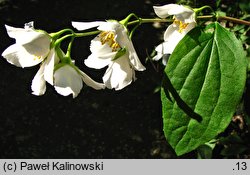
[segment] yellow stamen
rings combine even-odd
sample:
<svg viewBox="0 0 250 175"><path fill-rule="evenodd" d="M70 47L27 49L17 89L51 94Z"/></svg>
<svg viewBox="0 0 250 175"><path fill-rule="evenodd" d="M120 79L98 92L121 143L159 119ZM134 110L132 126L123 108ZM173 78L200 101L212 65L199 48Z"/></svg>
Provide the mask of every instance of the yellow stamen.
<svg viewBox="0 0 250 175"><path fill-rule="evenodd" d="M181 21L175 19L173 22L174 24L179 26Z"/></svg>
<svg viewBox="0 0 250 175"><path fill-rule="evenodd" d="M115 41L115 36L114 32L109 31L109 32L107 31L103 31L105 32L102 32L99 34L100 40L103 46L106 42L110 47L111 49L112 47L112 52L114 52L121 48L119 44Z"/></svg>
<svg viewBox="0 0 250 175"><path fill-rule="evenodd" d="M36 60L40 60L42 57L43 56L39 56L33 55L35 57L32 59Z"/></svg>
<svg viewBox="0 0 250 175"><path fill-rule="evenodd" d="M181 21L175 19L173 23L179 27L179 28L178 32L180 33L184 32L182 31L185 30L189 23L185 23Z"/></svg>

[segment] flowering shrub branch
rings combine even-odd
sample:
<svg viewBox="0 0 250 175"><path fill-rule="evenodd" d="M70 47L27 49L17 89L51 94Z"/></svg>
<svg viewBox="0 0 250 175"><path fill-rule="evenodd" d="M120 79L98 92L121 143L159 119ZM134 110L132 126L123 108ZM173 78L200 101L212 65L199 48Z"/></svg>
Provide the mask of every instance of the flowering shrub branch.
<svg viewBox="0 0 250 175"><path fill-rule="evenodd" d="M72 94L73 98L77 97L83 87L83 83L97 90L106 88L110 89L121 90L136 80L135 73L146 69L139 58L133 45L132 39L134 34L140 25L157 22L170 23L164 34L164 41L155 47L156 54L151 59L157 61L161 59L165 66L164 77L162 82L161 95L163 115L164 133L169 143L175 150L178 156L196 149L207 142L216 138L218 134L224 131L230 122L234 112L242 97L246 81L247 67L247 61L242 44L233 33L221 26L217 21L227 21L250 26L250 21L224 16L219 16L210 6L205 6L195 9L186 6L175 4L168 4L161 6L153 6L154 11L159 18L141 18L132 12L126 18L120 21L112 20L88 22L72 22L72 26L78 30L78 33L69 28L50 34L44 31L35 29L32 22L25 24L24 29L6 26L7 34L17 42L9 47L1 54L9 63L19 67L30 67L40 64L40 67L32 82L31 88L34 95L43 95L46 90L46 82L52 85L59 94L67 96ZM83 62L89 68L98 69L107 68L102 78L102 82L97 82L79 69L72 58L71 50L75 39L93 35L94 37L90 44L91 53ZM61 43L66 40L70 40L65 54L61 47ZM205 9L210 9L212 15L197 16ZM200 25L199 20L207 20L210 24ZM128 30L129 25L132 29Z"/></svg>

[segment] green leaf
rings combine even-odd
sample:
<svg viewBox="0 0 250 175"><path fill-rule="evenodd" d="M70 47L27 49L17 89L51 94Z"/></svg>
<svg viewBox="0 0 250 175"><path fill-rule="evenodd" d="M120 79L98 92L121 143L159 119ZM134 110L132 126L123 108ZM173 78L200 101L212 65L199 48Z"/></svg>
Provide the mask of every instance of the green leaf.
<svg viewBox="0 0 250 175"><path fill-rule="evenodd" d="M211 159L213 154L213 149L215 148L217 140L214 139L210 141L209 142L204 144L204 145L199 146L197 149L198 156L196 156L200 159Z"/></svg>
<svg viewBox="0 0 250 175"><path fill-rule="evenodd" d="M126 48L122 48L119 50L118 51L115 56L112 60L113 61L119 58L125 54L126 52Z"/></svg>
<svg viewBox="0 0 250 175"><path fill-rule="evenodd" d="M189 152L195 149L216 137L219 133L223 132L230 122L237 105L242 96L246 79L246 71L247 63L241 43L237 40L235 36L216 22L214 25L214 33L206 32L198 27L189 32L179 43L172 54L165 69L166 76L164 77L161 93L163 117L164 133L166 138L175 151L178 156ZM203 119L199 122L194 115L200 116ZM170 92L172 96L170 101L166 95ZM177 94L170 87L173 86ZM170 82L168 82L166 77L169 77Z"/></svg>

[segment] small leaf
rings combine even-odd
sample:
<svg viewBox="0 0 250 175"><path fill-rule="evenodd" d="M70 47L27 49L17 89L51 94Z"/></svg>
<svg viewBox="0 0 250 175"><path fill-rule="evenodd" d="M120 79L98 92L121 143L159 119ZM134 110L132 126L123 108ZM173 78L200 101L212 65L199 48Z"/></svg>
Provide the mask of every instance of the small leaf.
<svg viewBox="0 0 250 175"><path fill-rule="evenodd" d="M165 96L169 91L168 87L171 85L166 85L166 79L163 80L164 84L161 92L163 116L164 131L166 138L170 144L175 150L178 156L189 152L195 149L216 137L219 133L223 132L230 122L237 105L242 96L246 79L246 66L247 68L246 58L241 44L234 35L221 26L217 21L214 25L214 32L205 32L198 27L189 32L179 43L172 54L165 69L165 73L169 78L172 85L178 94L179 98L178 100L170 90L172 96L171 101ZM180 103L177 102L181 100L193 111L188 113L183 109L187 108ZM197 121L192 114L196 114L202 117L202 122Z"/></svg>
<svg viewBox="0 0 250 175"><path fill-rule="evenodd" d="M122 48L119 50L118 51L115 56L112 60L113 61L119 58L125 54L126 52L126 48Z"/></svg>
<svg viewBox="0 0 250 175"><path fill-rule="evenodd" d="M198 154L198 158L201 159L210 159L212 158L213 150L214 149L216 144L216 140L214 139L210 141L209 142L204 144L205 145L202 145L197 148Z"/></svg>

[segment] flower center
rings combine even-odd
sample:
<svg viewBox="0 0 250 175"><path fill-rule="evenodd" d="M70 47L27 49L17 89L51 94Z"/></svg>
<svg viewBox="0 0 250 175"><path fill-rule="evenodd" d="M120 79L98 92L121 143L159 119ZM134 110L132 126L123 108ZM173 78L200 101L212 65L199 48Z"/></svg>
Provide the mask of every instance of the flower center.
<svg viewBox="0 0 250 175"><path fill-rule="evenodd" d="M175 19L173 23L179 27L179 28L178 32L180 33L184 32L182 31L185 30L189 23L184 23L181 21Z"/></svg>
<svg viewBox="0 0 250 175"><path fill-rule="evenodd" d="M121 48L119 44L115 41L115 36L114 32L109 31L106 31L102 32L99 34L100 40L103 46L106 42L110 47L111 49L112 47L112 52L114 52Z"/></svg>

